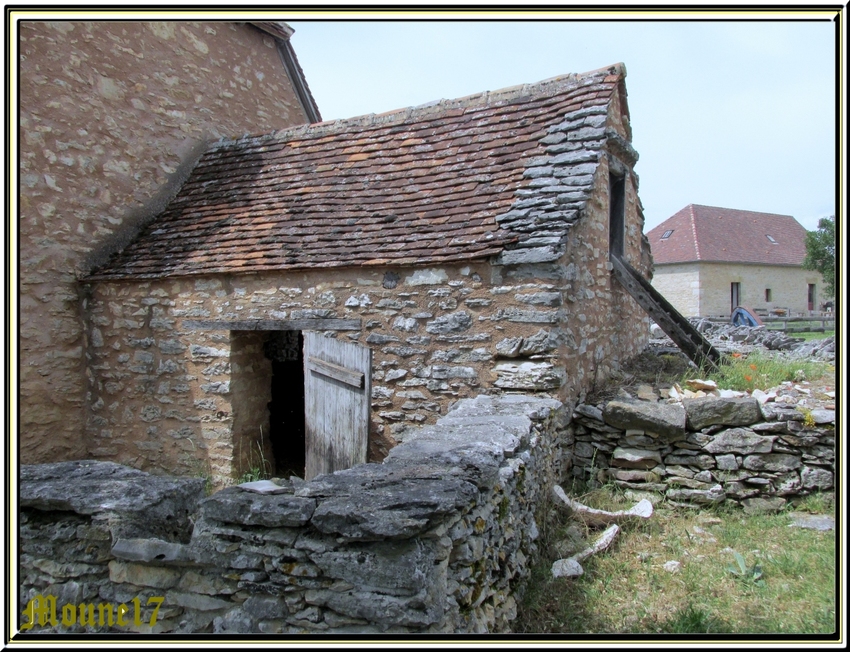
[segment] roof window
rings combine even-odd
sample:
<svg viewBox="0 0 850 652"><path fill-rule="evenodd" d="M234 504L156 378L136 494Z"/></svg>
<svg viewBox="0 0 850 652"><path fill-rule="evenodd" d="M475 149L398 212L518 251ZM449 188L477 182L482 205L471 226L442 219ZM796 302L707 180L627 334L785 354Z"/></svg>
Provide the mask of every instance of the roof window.
<svg viewBox="0 0 850 652"><path fill-rule="evenodd" d="M661 235L661 240L665 240L669 238L672 234L674 230L667 230Z"/></svg>
<svg viewBox="0 0 850 652"><path fill-rule="evenodd" d="M766 235L767 239L773 244L778 244L776 240L770 235Z"/></svg>

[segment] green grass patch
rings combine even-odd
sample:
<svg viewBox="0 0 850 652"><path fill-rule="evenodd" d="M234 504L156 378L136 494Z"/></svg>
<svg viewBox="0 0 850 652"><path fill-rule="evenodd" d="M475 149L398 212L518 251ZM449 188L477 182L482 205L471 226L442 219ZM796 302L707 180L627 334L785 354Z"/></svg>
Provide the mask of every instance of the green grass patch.
<svg viewBox="0 0 850 652"><path fill-rule="evenodd" d="M829 330L822 332L801 332L790 334L794 337L803 339L807 341L819 339L824 339L835 336L835 330Z"/></svg>
<svg viewBox="0 0 850 652"><path fill-rule="evenodd" d="M610 548L583 561L584 574L577 578L551 578L551 563L583 545L574 541L564 548L564 540L580 531L588 543L601 533L587 530L564 513L550 506L558 515L540 531L541 557L533 569L515 621L515 631L527 633L647 634L691 633L830 634L835 628L835 533L791 527L789 513L747 515L737 508L719 508L696 511L678 509L661 502L650 519L635 525L624 525ZM634 504L608 485L577 499L599 509L622 508ZM813 496L806 503L787 510L832 510L831 501ZM679 561L679 570L673 573L664 568L667 561Z"/></svg>
<svg viewBox="0 0 850 652"><path fill-rule="evenodd" d="M834 376L835 368L827 363L788 359L775 355L771 356L760 352L754 352L749 354L733 354L725 357L725 362L715 371L709 372L707 378L716 381L720 388L741 391L751 391L756 388L765 389L776 386L786 381L798 382L819 379L829 375ZM706 378L703 372L692 369L685 374L683 381L698 377Z"/></svg>

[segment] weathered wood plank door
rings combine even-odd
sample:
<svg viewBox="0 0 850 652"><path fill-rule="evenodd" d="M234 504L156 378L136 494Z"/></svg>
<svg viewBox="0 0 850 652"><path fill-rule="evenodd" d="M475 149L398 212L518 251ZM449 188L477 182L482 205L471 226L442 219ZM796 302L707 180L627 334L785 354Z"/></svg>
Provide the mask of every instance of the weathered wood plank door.
<svg viewBox="0 0 850 652"><path fill-rule="evenodd" d="M304 331L305 430L306 446L305 479L309 480L318 475L348 468L366 462L367 456L371 401L371 374L372 352L368 347L327 337L318 332Z"/></svg>

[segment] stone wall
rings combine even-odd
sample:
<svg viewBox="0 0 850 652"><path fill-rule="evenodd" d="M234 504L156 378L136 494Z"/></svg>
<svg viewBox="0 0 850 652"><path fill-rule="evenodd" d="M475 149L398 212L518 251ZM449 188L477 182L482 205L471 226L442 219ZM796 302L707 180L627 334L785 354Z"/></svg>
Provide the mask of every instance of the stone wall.
<svg viewBox="0 0 850 652"><path fill-rule="evenodd" d="M309 481L285 480L269 495L231 486L202 500L196 514L191 510L202 496L202 481L154 477L133 469L105 462L74 462L23 467L21 491L21 611L38 595L56 597L58 622L31 631L105 631L245 633L507 632L536 547L536 512L545 503L552 486L569 467L564 410L558 401L519 395L462 400L434 426L425 427L393 450L382 464L366 464ZM106 613L116 613L125 604L124 626L109 626ZM80 627L78 612L89 614L89 604L95 616L102 608L104 625L93 617ZM138 623L133 620L137 603L143 611ZM153 627L150 619L160 597L161 601Z"/></svg>
<svg viewBox="0 0 850 652"><path fill-rule="evenodd" d="M818 491L831 491L834 486L835 462L835 410L819 408L809 409L797 402L802 393L790 382L773 392L758 392L753 396L726 397L708 396L664 403L647 396L647 400L615 400L599 406L583 404L576 407L570 429L575 440L573 475L580 478L613 482L626 489L656 492L670 501L686 504L712 504L730 500L742 504L745 509L782 509L787 500Z"/></svg>
<svg viewBox="0 0 850 652"><path fill-rule="evenodd" d="M617 310L621 289L612 287L604 250L576 237L580 245L563 278L533 278L534 270L507 269L495 284L485 263L417 269L322 272L133 283L100 283L93 287L88 303L90 316L91 406L88 422L89 456L145 469L181 474L198 472L199 466L218 479L237 477L246 467L232 461L238 454L234 428L256 438L242 437L243 451L269 447L259 434L268 432L268 412L263 405L269 382L259 340L254 342L254 361L245 358L239 332L196 329L186 324L198 320L247 320L360 319L359 330L331 331L326 334L372 347L374 352L370 460L379 461L414 426L435 421L455 399L510 391L542 391L574 403L581 391L639 350L648 332L648 323L631 303ZM257 368L249 389L243 386L249 377L234 370L234 365ZM240 405L239 396L252 396L258 410L251 411ZM240 412L253 417L252 423L237 424Z"/></svg>
<svg viewBox="0 0 850 652"><path fill-rule="evenodd" d="M227 22L123 22L21 21L19 43L20 194L19 198L20 288L20 403L21 459L28 463L86 457L84 434L87 390L82 312L86 309L75 280L133 236L144 222L161 209L182 182L209 140L265 132L307 122L280 58L274 38L247 24Z"/></svg>

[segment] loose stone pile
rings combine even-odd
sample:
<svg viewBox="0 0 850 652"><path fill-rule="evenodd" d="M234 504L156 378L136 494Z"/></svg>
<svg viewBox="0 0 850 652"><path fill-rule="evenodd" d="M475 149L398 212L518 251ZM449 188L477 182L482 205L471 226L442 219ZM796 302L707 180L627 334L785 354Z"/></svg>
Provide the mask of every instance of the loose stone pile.
<svg viewBox="0 0 850 652"><path fill-rule="evenodd" d="M733 349L738 350L743 347L759 347L774 351L781 351L795 358L814 358L824 360L835 360L835 344L834 337L830 337L807 341L802 338L790 336L781 331L768 329L762 326L758 327L739 326L729 323L718 323L705 318L692 318L688 321L717 348L722 351ZM653 326L653 337L662 340L666 337L657 326Z"/></svg>
<svg viewBox="0 0 850 652"><path fill-rule="evenodd" d="M512 395L460 401L445 417L393 449L383 464L367 464L305 482L292 478L266 494L231 486L203 500L191 526L185 516L202 496L202 481L159 478L107 462L76 462L25 467L21 486L22 552L21 611L36 595L56 596L60 614L64 605L130 605L138 598L143 616L123 627L102 622L38 627L32 631L102 631L260 633L483 632L508 631L538 536L535 513L563 472L562 450L567 450L564 407L553 399ZM151 627L154 604L161 597L163 602Z"/></svg>
<svg viewBox="0 0 850 652"><path fill-rule="evenodd" d="M805 386L788 382L767 392L754 391L753 396L706 396L663 401L649 386L640 387L639 394L643 400L629 397L599 405L580 404L575 409L571 426L575 441L573 474L579 476L609 479L623 488L661 493L670 501L685 504L713 504L729 499L741 503L745 509L780 509L790 497L833 488L834 480L835 420L834 404L819 402L831 408L817 407Z"/></svg>

